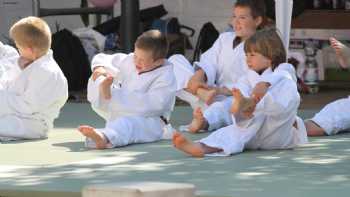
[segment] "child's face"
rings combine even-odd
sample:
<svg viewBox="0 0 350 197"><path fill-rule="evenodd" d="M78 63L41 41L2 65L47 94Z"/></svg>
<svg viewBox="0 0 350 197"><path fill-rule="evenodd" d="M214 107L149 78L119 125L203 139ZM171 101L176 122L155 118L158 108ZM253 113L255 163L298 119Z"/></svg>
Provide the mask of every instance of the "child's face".
<svg viewBox="0 0 350 197"><path fill-rule="evenodd" d="M259 73L264 70L270 67L271 67L272 63L270 59L264 56L260 53L256 52L250 52L246 53L246 59L248 67L258 73Z"/></svg>
<svg viewBox="0 0 350 197"><path fill-rule="evenodd" d="M148 51L135 47L134 54L134 62L138 73L149 71L163 64L163 60L162 59L156 60L153 59L153 55L151 51Z"/></svg>
<svg viewBox="0 0 350 197"><path fill-rule="evenodd" d="M262 21L261 17L257 17L255 20L251 14L251 11L249 7L245 7L239 6L237 7L233 7L233 13L231 23L235 31L236 35L240 37L244 40L248 38L255 33L259 25L260 25Z"/></svg>

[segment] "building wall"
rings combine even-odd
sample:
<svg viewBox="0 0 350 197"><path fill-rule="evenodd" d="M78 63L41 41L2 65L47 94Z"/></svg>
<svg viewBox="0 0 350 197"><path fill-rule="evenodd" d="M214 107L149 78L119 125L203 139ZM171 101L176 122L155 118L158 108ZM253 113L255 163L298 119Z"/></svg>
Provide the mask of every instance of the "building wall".
<svg viewBox="0 0 350 197"><path fill-rule="evenodd" d="M230 17L232 13L232 7L234 0L163 0L140 0L140 9L156 6L160 4L164 4L165 8L169 13L166 17L178 17L180 22L185 25L194 28L196 31L195 37L191 40L194 45L200 29L203 24L209 21L213 22L217 29L221 32L227 29ZM55 28L55 24L57 21L61 28L75 29L84 26L79 16L51 16L45 18L50 24L51 28ZM76 0L59 0L61 1L53 0L41 0L41 7L49 8L68 7L79 7L80 1ZM120 2L114 7L115 15L116 16L120 15Z"/></svg>
<svg viewBox="0 0 350 197"><path fill-rule="evenodd" d="M221 32L227 29L232 10L232 5L235 0L165 0L140 0L140 8L142 9L159 5L160 4L164 4L165 8L169 13L166 17L178 17L180 22L185 25L194 28L196 32L195 36L191 40L192 44L195 45L200 28L205 23L209 21L213 22L217 29ZM44 18L49 24L54 33L56 30L56 24L58 24L60 28L76 29L84 26L79 15L74 15L72 16L49 16ZM80 0L41 0L41 8L71 8L80 6ZM116 16L120 15L120 3L117 3L114 8ZM1 32L7 32L9 28L10 24L6 25L0 25ZM30 1L28 0L17 0L20 1ZM18 16L14 18L20 17Z"/></svg>

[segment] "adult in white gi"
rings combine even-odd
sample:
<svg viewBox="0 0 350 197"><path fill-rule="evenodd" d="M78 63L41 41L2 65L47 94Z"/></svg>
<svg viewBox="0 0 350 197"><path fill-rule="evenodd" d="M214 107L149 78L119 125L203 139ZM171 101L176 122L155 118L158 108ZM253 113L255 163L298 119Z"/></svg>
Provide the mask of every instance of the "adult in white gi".
<svg viewBox="0 0 350 197"><path fill-rule="evenodd" d="M51 34L47 25L43 20L35 17L30 17L19 20L12 28L10 32L11 36L15 41L20 53L20 56L12 47L1 44L0 49L1 58L0 63L3 72L0 78L0 138L5 139L35 139L46 138L49 130L53 128L54 119L58 117L60 110L65 103L68 97L68 85L65 77L53 57L52 52L49 48L51 41ZM25 43L20 39L24 37L32 38L30 33L22 30L23 24L27 28L29 23L32 29L42 32L38 37L43 40L42 43L46 43L44 49L34 44ZM32 51L27 47L31 46Z"/></svg>
<svg viewBox="0 0 350 197"><path fill-rule="evenodd" d="M227 95L220 95L219 91L213 96L217 95L214 99L208 98L208 100L204 101L198 97L197 92L201 87L210 87L223 90L230 90L240 77L245 74L248 69L245 58L245 54L243 48L243 42L252 35L262 24L265 17L265 6L263 2L258 0L238 0L233 7L233 14L231 24L234 28L235 32L230 32L222 33L210 49L201 55L199 62L195 62L193 68L183 55L175 55L170 57L168 60L174 64L174 70L177 81L177 96L181 99L187 102L194 108L201 107L203 110L214 101L223 100Z"/></svg>
<svg viewBox="0 0 350 197"><path fill-rule="evenodd" d="M328 104L323 108L315 116L309 120L305 120L305 125L307 130L308 136L334 135L341 131L345 131L350 129L350 97L337 100ZM334 38L330 38L330 43L335 52L340 65L343 68L348 68L350 63L350 49L346 46Z"/></svg>
<svg viewBox="0 0 350 197"><path fill-rule="evenodd" d="M175 100L176 84L176 80L173 71L173 66L163 58L165 57L160 57L162 61L161 65L155 66L151 65L147 71L140 71L140 67L138 62L138 58L149 59L142 54L146 49L136 47L142 38L136 41L135 53L125 54L115 54L113 55L99 54L94 57L92 63L92 69L94 70L98 67L102 66L114 76L113 83L111 90L111 99L104 99L101 95L101 86L106 79L103 75L99 76L96 80L90 79L88 85L88 98L94 110L106 120L106 126L102 129L93 130L86 126L82 126L80 130L87 138L88 146L99 148L109 148L123 146L133 143L143 143L156 141L162 139L166 120L169 116L173 108ZM109 142L108 147L104 145L100 146L98 139L96 140L96 133L101 134ZM143 37L153 32L157 39L158 31L149 31L140 36ZM159 49L161 50L166 51L166 49Z"/></svg>

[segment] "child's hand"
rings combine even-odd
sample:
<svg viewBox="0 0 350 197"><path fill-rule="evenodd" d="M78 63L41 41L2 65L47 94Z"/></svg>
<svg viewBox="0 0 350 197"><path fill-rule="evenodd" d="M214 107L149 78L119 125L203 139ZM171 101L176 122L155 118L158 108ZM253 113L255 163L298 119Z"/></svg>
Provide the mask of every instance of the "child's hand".
<svg viewBox="0 0 350 197"><path fill-rule="evenodd" d="M267 91L270 85L270 83L266 82L261 82L257 83L255 87L253 89L251 96L255 101L257 103L263 98Z"/></svg>
<svg viewBox="0 0 350 197"><path fill-rule="evenodd" d="M246 106L242 109L241 115L242 113L243 118L248 119L252 118L256 107L256 103L254 98L249 98L248 97L247 102Z"/></svg>
<svg viewBox="0 0 350 197"><path fill-rule="evenodd" d="M99 67L95 67L94 71L93 69L92 78L94 82L98 77L104 75L102 76L107 76L108 72L107 71L104 67L100 66Z"/></svg>
<svg viewBox="0 0 350 197"><path fill-rule="evenodd" d="M329 40L332 48L335 50L335 53L339 62L340 66L343 68L347 68L349 63L348 61L349 49L343 44L334 38L332 36Z"/></svg>
<svg viewBox="0 0 350 197"><path fill-rule="evenodd" d="M209 86L206 84L202 82L195 80L190 79L190 81L189 81L187 86L187 90L194 95L196 95L199 88L209 89Z"/></svg>

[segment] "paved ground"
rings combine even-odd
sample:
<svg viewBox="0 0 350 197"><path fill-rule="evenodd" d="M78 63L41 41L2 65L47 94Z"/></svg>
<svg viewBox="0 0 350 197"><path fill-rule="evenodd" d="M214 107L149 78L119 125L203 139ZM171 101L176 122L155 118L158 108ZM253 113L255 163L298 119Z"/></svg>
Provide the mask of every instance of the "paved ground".
<svg viewBox="0 0 350 197"><path fill-rule="evenodd" d="M0 196L42 197L46 196L55 197L78 197L83 186L90 184L132 181L157 181L193 183L197 188L197 195L203 197L233 197L237 196L250 197L285 196L289 197L302 196L313 197L348 196L350 189L350 135L346 134L334 137L312 138L309 144L294 150L272 151L250 151L230 157L211 157L199 159L189 157L175 150L169 141L129 146L112 150L97 151L88 150L83 147L83 139L75 130L76 126L83 123L91 123L95 126L103 126L103 121L92 112L87 104L74 104L70 103L65 106L61 117L56 123L57 128L51 133L48 140L15 142L0 144ZM184 124L191 118L191 110L185 106L177 106L171 122L176 126ZM304 118L311 117L315 110L303 109L299 113ZM206 135L188 135L194 139L198 139Z"/></svg>

